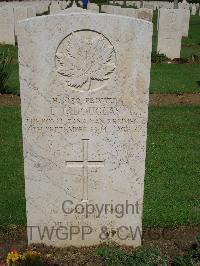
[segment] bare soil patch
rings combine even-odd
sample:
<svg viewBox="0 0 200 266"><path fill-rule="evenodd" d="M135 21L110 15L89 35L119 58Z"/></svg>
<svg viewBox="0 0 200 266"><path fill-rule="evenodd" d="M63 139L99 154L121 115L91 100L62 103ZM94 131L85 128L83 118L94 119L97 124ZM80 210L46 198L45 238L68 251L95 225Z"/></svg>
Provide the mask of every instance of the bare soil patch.
<svg viewBox="0 0 200 266"><path fill-rule="evenodd" d="M171 258L178 255L185 255L191 248L195 243L196 236L200 234L200 225L195 226L182 226L172 229L145 229L143 237L143 246L147 247L152 245L160 249L162 254ZM95 255L96 246L90 247L86 247L78 248L74 247L62 248L48 247L44 245L31 245L30 248L37 251L41 253L43 257L49 256L50 260L50 265L57 265L61 266L68 265L81 265L94 266L105 265L101 258ZM13 228L5 232L0 232L0 260L5 258L6 254L13 248L19 251L24 251L27 247L26 228ZM130 247L118 247L119 249L126 250L130 252L134 249Z"/></svg>
<svg viewBox="0 0 200 266"><path fill-rule="evenodd" d="M200 105L200 93L193 94L191 93L184 93L182 94L150 94L150 105Z"/></svg>
<svg viewBox="0 0 200 266"><path fill-rule="evenodd" d="M16 95L8 94L0 94L0 106L20 106L21 101L20 100L20 96Z"/></svg>

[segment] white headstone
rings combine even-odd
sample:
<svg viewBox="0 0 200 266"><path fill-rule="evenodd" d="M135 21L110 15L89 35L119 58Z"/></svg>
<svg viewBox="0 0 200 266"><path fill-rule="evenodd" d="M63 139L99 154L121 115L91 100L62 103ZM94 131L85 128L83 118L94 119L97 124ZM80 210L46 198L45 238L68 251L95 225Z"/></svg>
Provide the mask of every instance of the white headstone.
<svg viewBox="0 0 200 266"><path fill-rule="evenodd" d="M143 19L151 22L153 17L153 10L148 8L138 8L140 9L136 9L137 13L137 17L140 19Z"/></svg>
<svg viewBox="0 0 200 266"><path fill-rule="evenodd" d="M188 9L182 9L182 36L187 37L188 37L189 30L190 18L190 10Z"/></svg>
<svg viewBox="0 0 200 266"><path fill-rule="evenodd" d="M19 35L18 34L18 22L21 20L27 19L28 18L28 14L27 7L23 7L17 6L19 7L14 7L14 12L15 28L15 36Z"/></svg>
<svg viewBox="0 0 200 266"><path fill-rule="evenodd" d="M13 8L6 7L2 7L1 9L0 7L0 43L11 44L11 45L15 45L14 25L14 19Z"/></svg>
<svg viewBox="0 0 200 266"><path fill-rule="evenodd" d="M77 13L84 12L82 13L88 12L88 10L81 8L76 6L76 7L67 8L67 9L59 11L60 12L56 12L56 14L62 14L73 13Z"/></svg>
<svg viewBox="0 0 200 266"><path fill-rule="evenodd" d="M87 9L90 10L94 11L98 13L99 13L99 6L96 4L92 3L88 3Z"/></svg>
<svg viewBox="0 0 200 266"><path fill-rule="evenodd" d="M35 17L36 15L36 8L34 7L27 7L27 18Z"/></svg>
<svg viewBox="0 0 200 266"><path fill-rule="evenodd" d="M61 9L63 10L67 8L67 2L65 0L61 2Z"/></svg>
<svg viewBox="0 0 200 266"><path fill-rule="evenodd" d="M168 58L172 59L181 57L180 56L181 45L182 33L182 10L176 9L167 9L161 8L159 11L158 33L158 39L157 52L161 54L165 54Z"/></svg>
<svg viewBox="0 0 200 266"><path fill-rule="evenodd" d="M14 12L15 24L21 20L26 19L27 17L27 7L22 7L18 6L20 7L14 7Z"/></svg>
<svg viewBox="0 0 200 266"><path fill-rule="evenodd" d="M24 161L26 194L27 218L28 229L32 228L32 235L28 233L29 243L42 243L58 246L86 246L98 244L110 240L122 244L137 246L141 244L141 233L147 126L151 56L152 38L152 24L148 22L123 16L89 13L75 13L66 15L45 16L20 22L19 41L20 84L22 107ZM42 238L40 234L45 228L52 234L50 240L46 234Z"/></svg>
<svg viewBox="0 0 200 266"><path fill-rule="evenodd" d="M53 14L61 10L61 5L59 1L52 1L51 5L50 6L50 14Z"/></svg>
<svg viewBox="0 0 200 266"><path fill-rule="evenodd" d="M191 15L196 15L196 10L197 12L196 5L194 4L192 4L191 11Z"/></svg>
<svg viewBox="0 0 200 266"><path fill-rule="evenodd" d="M120 14L121 10L121 7L119 6L106 5L102 5L101 8L101 12L103 12L111 14Z"/></svg>
<svg viewBox="0 0 200 266"><path fill-rule="evenodd" d="M48 11L50 3L48 1L45 1L41 2L37 2L36 7L36 14L40 15Z"/></svg>
<svg viewBox="0 0 200 266"><path fill-rule="evenodd" d="M136 9L132 8L121 8L120 11L120 15L129 16L129 17L138 18L138 14Z"/></svg>

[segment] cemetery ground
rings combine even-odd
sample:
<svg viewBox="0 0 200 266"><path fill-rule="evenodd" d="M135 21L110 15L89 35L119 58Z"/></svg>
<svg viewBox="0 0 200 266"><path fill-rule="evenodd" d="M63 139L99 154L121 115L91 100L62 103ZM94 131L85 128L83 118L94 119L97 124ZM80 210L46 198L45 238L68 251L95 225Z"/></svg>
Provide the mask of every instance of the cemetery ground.
<svg viewBox="0 0 200 266"><path fill-rule="evenodd" d="M159 257L159 262L166 260L152 249L144 250L152 244L160 249L163 256L167 255L172 261L175 255L187 255L189 251L196 255L195 250L199 253L199 247L194 240L200 233L199 223L200 219L200 201L198 188L200 180L199 175L199 157L200 135L199 127L200 107L200 36L199 32L200 16L192 16L191 18L189 38L184 38L182 42L181 60L171 61L156 57L151 70L150 100L148 130L147 157L146 164L144 210L143 224L145 231L143 238L144 249L134 254L131 248L108 247L104 246L80 249L71 247L66 249L47 248L43 246L34 247L43 254L49 254L50 265L84 265L129 265L134 261L138 261L138 265L148 265L141 262L146 262L147 258ZM0 255L4 256L12 248L25 250L26 241L26 224L23 168L21 123L17 55L16 47L0 45L0 54L9 52L13 55L9 70L11 74L4 90L0 96L0 140L1 146L0 159L1 163L0 172ZM156 31L154 31L153 51L155 51L156 43ZM167 236L163 234L163 228L167 228ZM185 263L190 266L188 257ZM158 64L159 60L165 61ZM156 19L154 23L155 29Z"/></svg>

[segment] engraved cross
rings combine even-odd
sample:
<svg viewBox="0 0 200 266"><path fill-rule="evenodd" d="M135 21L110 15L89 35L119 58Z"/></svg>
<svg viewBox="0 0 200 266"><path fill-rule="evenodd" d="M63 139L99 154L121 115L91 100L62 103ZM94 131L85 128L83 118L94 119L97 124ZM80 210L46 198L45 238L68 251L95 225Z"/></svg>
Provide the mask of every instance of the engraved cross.
<svg viewBox="0 0 200 266"><path fill-rule="evenodd" d="M87 202L88 200L88 168L101 168L105 166L105 161L88 161L88 139L82 139L83 158L83 160L81 161L66 161L67 167L76 168L82 168L83 181L82 188L82 202Z"/></svg>

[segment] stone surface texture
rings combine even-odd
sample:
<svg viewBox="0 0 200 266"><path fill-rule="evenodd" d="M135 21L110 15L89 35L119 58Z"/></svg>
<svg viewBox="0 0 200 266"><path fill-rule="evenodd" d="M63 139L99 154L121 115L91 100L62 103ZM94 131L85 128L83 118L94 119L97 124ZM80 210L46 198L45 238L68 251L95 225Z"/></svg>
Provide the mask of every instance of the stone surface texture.
<svg viewBox="0 0 200 266"><path fill-rule="evenodd" d="M21 98L23 129L23 142L27 219L29 243L43 243L56 246L87 246L99 244L105 241L113 241L124 245L137 246L141 245L141 235L146 146L149 91L152 37L152 24L143 20L133 19L129 17L90 13L74 13L65 15L43 16L39 18L34 18L19 22L19 53ZM122 203L124 207L127 202L133 205L138 203L138 212L130 206L119 219L116 215L116 205ZM45 225L52 234L50 240L46 233L42 239L39 233L43 232ZM89 203L95 208L93 214L90 207L90 213L87 218L86 209ZM96 205L103 210L99 218ZM78 213L74 211L75 205L79 204ZM29 233L32 225L32 235Z"/></svg>
<svg viewBox="0 0 200 266"><path fill-rule="evenodd" d="M13 8L7 7L4 7L0 8L0 43L11 44L11 45L15 45L14 25L14 19Z"/></svg>
<svg viewBox="0 0 200 266"><path fill-rule="evenodd" d="M178 9L169 9L161 8L159 11L159 16L158 14L159 19L158 24L158 39L157 52L161 54L165 54L168 58L172 59L176 58L180 58L181 43L183 27L182 26L182 10Z"/></svg>

